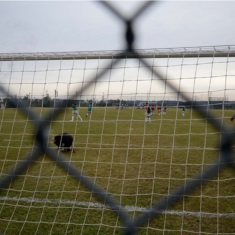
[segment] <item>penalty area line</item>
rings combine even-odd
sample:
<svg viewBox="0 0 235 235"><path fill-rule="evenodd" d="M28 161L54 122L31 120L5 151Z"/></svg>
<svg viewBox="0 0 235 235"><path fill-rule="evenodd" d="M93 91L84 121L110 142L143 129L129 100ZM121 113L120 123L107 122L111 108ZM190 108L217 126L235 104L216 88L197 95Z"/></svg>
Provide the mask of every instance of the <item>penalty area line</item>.
<svg viewBox="0 0 235 235"><path fill-rule="evenodd" d="M16 197L10 197L4 196L6 197L0 197L0 201L11 201L15 202L34 203L44 203L65 205L89 207L96 208L103 208L112 209L100 203L88 202L82 202L70 200L66 200L48 199L31 198L25 197L20 198ZM168 210L160 213L162 214L175 215L182 216L203 217L211 217L215 218L219 217L228 218L235 218L235 213L216 213L202 212L182 211L172 210ZM123 208L128 212L148 212L149 208L133 206L129 206L127 205Z"/></svg>

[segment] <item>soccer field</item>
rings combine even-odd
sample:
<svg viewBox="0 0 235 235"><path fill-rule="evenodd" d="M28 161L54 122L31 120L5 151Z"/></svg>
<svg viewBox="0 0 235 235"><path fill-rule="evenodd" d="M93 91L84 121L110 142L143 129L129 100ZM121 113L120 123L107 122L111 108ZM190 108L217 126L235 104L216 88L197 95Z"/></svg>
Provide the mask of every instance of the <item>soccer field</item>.
<svg viewBox="0 0 235 235"><path fill-rule="evenodd" d="M219 156L220 131L213 127L209 121L199 115L195 110L187 109L184 118L180 108L168 108L165 115L154 114L151 118L151 123L145 123L144 110L131 107L122 110L111 107L106 108L94 107L91 118L85 118L87 108L81 108L80 113L84 121L76 120L70 123L72 110L69 108L60 113L48 126L48 145L60 154L51 140L53 136L66 132L73 134L75 153L69 152L60 153L73 165L93 182L105 190L115 200L122 205L133 219L148 210L149 207L212 165ZM117 215L111 208L107 207L84 185L76 180L49 157L43 154L28 167L27 171L17 177L11 184L9 188L0 190L0 233L9 235L21 234L122 234L125 226ZM235 234L235 203L234 170L226 168L215 177L211 179L161 214L139 228L139 234ZM34 122L17 109L1 109L0 114L0 128L1 132L0 145L0 166L2 179L36 147ZM229 126L235 124L229 121L229 117L234 114L232 110L212 110L213 115ZM48 109L35 108L34 112L43 117L52 110Z"/></svg>

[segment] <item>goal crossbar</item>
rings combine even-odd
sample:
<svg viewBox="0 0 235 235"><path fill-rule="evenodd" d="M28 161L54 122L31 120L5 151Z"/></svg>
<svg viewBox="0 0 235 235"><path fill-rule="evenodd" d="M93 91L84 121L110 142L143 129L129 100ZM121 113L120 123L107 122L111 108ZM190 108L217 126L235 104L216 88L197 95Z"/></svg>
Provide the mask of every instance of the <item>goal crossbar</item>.
<svg viewBox="0 0 235 235"><path fill-rule="evenodd" d="M131 52L119 50L89 51L60 52L48 52L26 53L0 53L0 61L8 61L15 60L13 61L32 60L70 60L77 59L75 60L94 59L107 59L138 58L180 58L215 57L235 57L235 46L219 46L217 47L205 47L189 48L183 47L185 48L146 49L142 49L134 50L134 52Z"/></svg>

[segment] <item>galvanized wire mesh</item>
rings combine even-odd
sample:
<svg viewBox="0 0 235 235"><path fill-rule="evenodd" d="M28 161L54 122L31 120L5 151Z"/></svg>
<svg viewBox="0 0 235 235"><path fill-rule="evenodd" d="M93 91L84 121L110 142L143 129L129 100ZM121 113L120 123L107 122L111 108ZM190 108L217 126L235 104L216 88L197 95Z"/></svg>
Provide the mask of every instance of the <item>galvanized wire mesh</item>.
<svg viewBox="0 0 235 235"><path fill-rule="evenodd" d="M166 197L156 202L147 209L146 212L140 215L133 220L128 214L124 207L112 198L109 193L105 191L84 175L79 169L75 167L64 158L62 154L58 155L58 153L49 148L47 143L48 135L47 130L48 124L52 121L54 117L58 115L64 110L60 107L47 115L44 119L40 118L30 109L22 103L17 104L23 113L32 119L36 130L35 137L37 141L37 147L27 156L4 178L0 182L0 190L9 187L10 183L15 180L17 176L23 173L42 153L47 155L68 173L92 192L93 195L116 213L123 224L124 229L123 233L127 235L136 234L138 231L138 227L143 226L180 200L186 195L188 195L205 182L218 174L222 169L231 168L235 171L235 162L232 153L232 146L235 135L235 129L228 128L211 114L198 106L193 107L202 117L206 119L221 133L222 139L219 147L220 153L213 164L201 174L195 176L192 180L188 181L179 188L175 189L175 191ZM150 69L151 65L143 58L152 57L151 52L144 53L134 49L133 48L136 35L132 27L136 19L155 2L145 2L131 18L126 18L109 3L105 2L100 3L108 9L125 24L126 28L125 38L126 44L126 50L122 52L110 53L103 56L114 59L109 67L114 66L122 58L128 57L133 58L139 58L141 62ZM72 58L84 58L88 53L68 54L64 54L59 56L52 53L51 55L41 53L35 56L42 60L44 56L48 59L54 59L66 57L67 59ZM173 91L178 92L176 88L169 81L165 80L163 75L156 70L153 70L154 75L167 84ZM24 61L36 57L31 54L16 54L9 57L21 60L23 56ZM98 80L107 72L104 68L93 80ZM190 97L185 94L179 94L185 101L190 101ZM8 96L8 92L2 87L0 87L0 92ZM187 53L185 50L185 56L195 56L193 52ZM207 50L201 52L201 56L210 54ZM8 55L2 55L3 60L9 60ZM83 87L83 91L89 88L89 83ZM90 58L101 56L93 53ZM160 51L159 56L164 56L164 51ZM175 56L181 53L180 51L176 51ZM76 98L79 94L75 93L73 97ZM235 51L231 51L230 54L233 55ZM219 55L224 56L223 51ZM194 53L198 54L198 50Z"/></svg>

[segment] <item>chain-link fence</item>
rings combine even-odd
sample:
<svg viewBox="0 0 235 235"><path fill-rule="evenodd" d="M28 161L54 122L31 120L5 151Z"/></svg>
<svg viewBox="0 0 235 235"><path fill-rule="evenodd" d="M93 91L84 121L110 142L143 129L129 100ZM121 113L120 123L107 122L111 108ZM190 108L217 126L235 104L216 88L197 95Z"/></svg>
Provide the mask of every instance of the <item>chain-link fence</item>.
<svg viewBox="0 0 235 235"><path fill-rule="evenodd" d="M138 216L133 220L126 211L124 207L111 197L109 193L96 184L87 177L77 168L70 163L62 154L58 155L58 153L52 149L48 147L48 136L47 127L52 120L64 110L62 107L54 110L43 119L22 103L17 103L18 106L23 114L29 117L32 121L36 131L35 136L37 143L37 147L30 153L5 177L0 179L0 188L2 189L6 188L20 175L37 159L39 155L44 154L48 156L69 174L91 191L93 195L97 198L118 215L125 229L123 233L127 235L138 233L138 227L143 226L180 200L186 195L188 195L203 184L203 183L217 175L220 170L227 168L231 168L234 172L235 168L235 165L232 148L233 144L235 129L230 127L228 128L205 109L198 106L193 107L198 113L215 127L215 128L221 132L222 140L219 147L220 153L215 162L207 169L203 173L196 176L191 180L188 181L169 195L154 203L142 214ZM145 2L135 13L131 18L126 18L118 10L113 7L111 3L105 2L101 2L99 3L105 7L123 22L126 28L124 39L126 42L126 50L116 56L110 67L114 66L120 59L129 55L134 58L139 58L144 65L150 69L151 66L133 47L136 37L136 33L133 28L133 25L137 19L156 2ZM153 70L154 75L167 84L170 88L176 92L178 92L177 87L175 87L168 81L166 81L163 75L156 70ZM107 72L104 68L94 80L99 80ZM185 94L180 94L181 98L187 101L190 101L190 97ZM0 87L0 91L7 96L8 92L2 87ZM83 87L83 91L89 88L89 83ZM77 93L72 96L76 99Z"/></svg>

